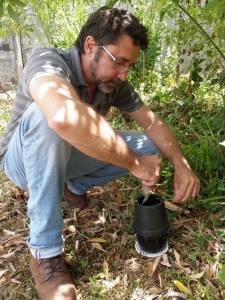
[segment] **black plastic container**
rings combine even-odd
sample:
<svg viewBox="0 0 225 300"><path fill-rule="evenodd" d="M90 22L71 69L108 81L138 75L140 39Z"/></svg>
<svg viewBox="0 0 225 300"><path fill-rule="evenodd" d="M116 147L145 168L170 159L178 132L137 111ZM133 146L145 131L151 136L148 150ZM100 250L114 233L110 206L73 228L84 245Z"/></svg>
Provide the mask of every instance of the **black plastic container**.
<svg viewBox="0 0 225 300"><path fill-rule="evenodd" d="M165 204L162 196L154 194L149 194L147 200L143 203L145 196L141 195L136 199L135 203L135 207L134 230L136 234L137 238L136 249L140 254L147 256L154 257L166 252L168 250L167 237L167 233L169 228L169 224L166 213Z"/></svg>

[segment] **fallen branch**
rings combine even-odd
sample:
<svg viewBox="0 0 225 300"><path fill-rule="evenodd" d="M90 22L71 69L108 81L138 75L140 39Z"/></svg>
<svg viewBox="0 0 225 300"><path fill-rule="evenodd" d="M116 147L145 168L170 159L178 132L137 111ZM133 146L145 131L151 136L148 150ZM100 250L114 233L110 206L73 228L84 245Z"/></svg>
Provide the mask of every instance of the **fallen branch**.
<svg viewBox="0 0 225 300"><path fill-rule="evenodd" d="M187 215L191 214L190 213L190 211L186 209L176 205L170 202L166 201L165 202L165 207L170 210L173 211L186 214Z"/></svg>

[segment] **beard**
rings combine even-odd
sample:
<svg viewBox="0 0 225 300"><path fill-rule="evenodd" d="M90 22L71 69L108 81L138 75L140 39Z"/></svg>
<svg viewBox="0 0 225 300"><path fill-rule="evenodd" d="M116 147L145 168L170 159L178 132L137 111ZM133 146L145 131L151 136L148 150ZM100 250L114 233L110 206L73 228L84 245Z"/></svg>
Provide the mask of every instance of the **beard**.
<svg viewBox="0 0 225 300"><path fill-rule="evenodd" d="M96 67L101 55L100 51L97 51L95 54L94 60L90 63L90 70L93 82L100 91L106 94L108 94L112 93L116 86L121 82L120 79L113 79L104 81L98 80L97 76L96 75Z"/></svg>
<svg viewBox="0 0 225 300"><path fill-rule="evenodd" d="M120 81L119 79L112 79L112 80L101 82L95 81L95 83L98 89L102 92L106 94L109 94L113 92L113 91Z"/></svg>

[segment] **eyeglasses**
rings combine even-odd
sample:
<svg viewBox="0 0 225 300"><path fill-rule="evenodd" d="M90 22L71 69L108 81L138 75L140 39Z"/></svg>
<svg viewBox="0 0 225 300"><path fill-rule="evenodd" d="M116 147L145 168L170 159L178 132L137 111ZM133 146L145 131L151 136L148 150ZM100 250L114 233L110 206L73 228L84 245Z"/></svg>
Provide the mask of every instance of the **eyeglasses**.
<svg viewBox="0 0 225 300"><path fill-rule="evenodd" d="M134 65L133 65L130 67L128 67L118 61L118 59L114 57L114 56L104 45L100 46L105 50L112 59L119 74L120 73L127 73L135 70Z"/></svg>

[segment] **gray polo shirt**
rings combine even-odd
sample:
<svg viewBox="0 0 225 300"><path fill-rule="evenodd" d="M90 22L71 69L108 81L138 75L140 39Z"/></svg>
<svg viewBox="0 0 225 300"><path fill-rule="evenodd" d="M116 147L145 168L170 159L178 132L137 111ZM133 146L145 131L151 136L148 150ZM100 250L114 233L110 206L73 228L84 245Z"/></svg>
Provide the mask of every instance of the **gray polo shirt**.
<svg viewBox="0 0 225 300"><path fill-rule="evenodd" d="M88 103L88 95L87 86L83 77L78 49L74 47L64 50L58 50L53 48L46 47L35 50L32 54L25 67L23 73L19 82L10 120L0 141L0 164L3 157L7 150L10 141L19 123L21 117L26 110L33 101L29 89L29 84L31 79L38 74L48 73L57 75L63 77L71 83L77 92L82 101ZM134 90L130 83L128 81L122 82L115 88L113 92L109 94L105 94L100 91L97 91L94 101L91 105L97 112L104 116L106 115L110 108L112 106L116 107L122 111L127 112L133 112L140 108L143 104L137 93Z"/></svg>

